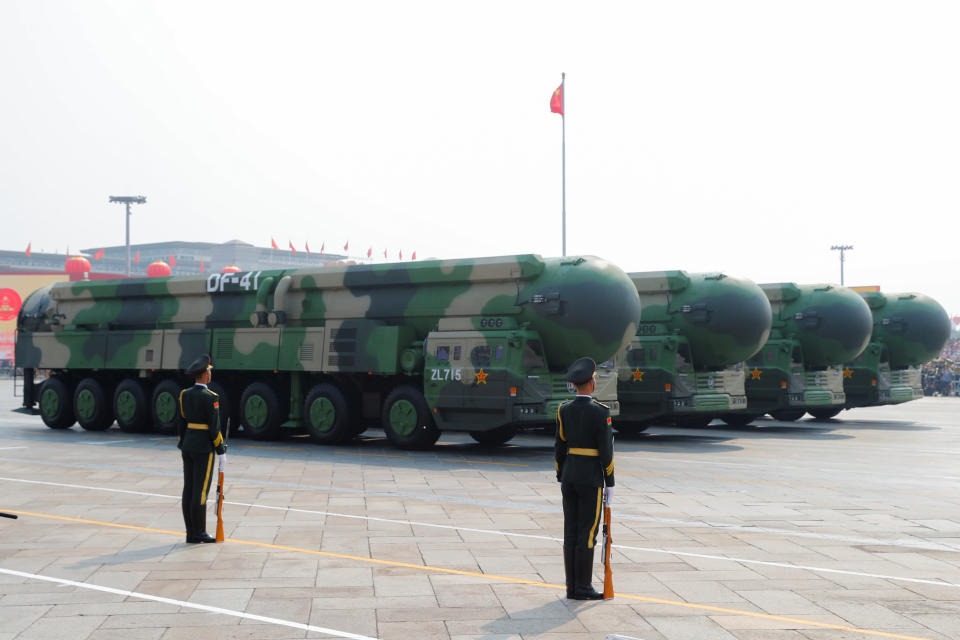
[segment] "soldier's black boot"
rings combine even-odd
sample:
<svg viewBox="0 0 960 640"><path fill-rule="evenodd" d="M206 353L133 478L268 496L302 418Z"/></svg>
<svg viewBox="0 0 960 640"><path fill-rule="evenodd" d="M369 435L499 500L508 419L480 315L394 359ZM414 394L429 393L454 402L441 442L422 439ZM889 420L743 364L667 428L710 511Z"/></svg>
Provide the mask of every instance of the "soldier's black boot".
<svg viewBox="0 0 960 640"><path fill-rule="evenodd" d="M193 506L194 530L194 537L190 542L201 543L212 543L216 542L215 538L211 536L205 531L206 523L206 504Z"/></svg>
<svg viewBox="0 0 960 640"><path fill-rule="evenodd" d="M594 590L591 583L592 579L593 564L594 552L594 548L576 548L574 561L576 578L575 583L574 599L579 600L598 600L603 598L603 594Z"/></svg>
<svg viewBox="0 0 960 640"><path fill-rule="evenodd" d="M182 510L185 524L186 536L186 542L190 543L194 542L195 532L195 528L193 522L193 517L192 508L182 503Z"/></svg>
<svg viewBox="0 0 960 640"><path fill-rule="evenodd" d="M565 575L566 579L566 598L571 599L575 599L575 558L574 547L563 546Z"/></svg>

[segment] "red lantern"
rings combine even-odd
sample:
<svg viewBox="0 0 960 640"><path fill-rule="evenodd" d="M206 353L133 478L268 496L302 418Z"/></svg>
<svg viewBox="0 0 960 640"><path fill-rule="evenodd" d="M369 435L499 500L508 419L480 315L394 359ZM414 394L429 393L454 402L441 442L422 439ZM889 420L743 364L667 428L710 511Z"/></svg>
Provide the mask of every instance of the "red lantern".
<svg viewBox="0 0 960 640"><path fill-rule="evenodd" d="M232 264L226 266L221 270L220 274L233 273L238 273L242 270L237 266Z"/></svg>
<svg viewBox="0 0 960 640"><path fill-rule="evenodd" d="M65 272L69 274L78 274L89 273L91 270L91 264L85 257L79 256L75 256L65 260Z"/></svg>
<svg viewBox="0 0 960 640"><path fill-rule="evenodd" d="M149 265L147 268L147 277L164 277L172 275L172 268L165 262L161 260L157 260Z"/></svg>

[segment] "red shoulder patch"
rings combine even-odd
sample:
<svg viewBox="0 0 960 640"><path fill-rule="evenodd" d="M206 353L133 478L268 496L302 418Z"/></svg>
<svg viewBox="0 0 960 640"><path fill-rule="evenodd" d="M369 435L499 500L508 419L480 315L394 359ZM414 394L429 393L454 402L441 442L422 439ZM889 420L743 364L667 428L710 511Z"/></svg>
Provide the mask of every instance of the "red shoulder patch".
<svg viewBox="0 0 960 640"><path fill-rule="evenodd" d="M213 406L215 407L213 408L219 408L219 402L215 402ZM608 421L609 423L609 418Z"/></svg>
<svg viewBox="0 0 960 640"><path fill-rule="evenodd" d="M612 423L612 419L611 417L607 417L606 422L609 425L613 424Z"/></svg>

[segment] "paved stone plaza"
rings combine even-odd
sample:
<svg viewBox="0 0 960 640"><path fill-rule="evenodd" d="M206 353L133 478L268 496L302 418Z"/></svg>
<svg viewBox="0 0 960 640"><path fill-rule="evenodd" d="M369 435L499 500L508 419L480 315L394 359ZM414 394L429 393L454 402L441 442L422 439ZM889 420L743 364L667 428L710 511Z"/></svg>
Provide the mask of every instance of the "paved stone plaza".
<svg viewBox="0 0 960 640"><path fill-rule="evenodd" d="M180 507L181 465L173 437L45 428L39 417L16 413L9 380L0 384L0 511L19 513L19 520L0 518L0 640L295 638L469 639L602 639L613 634L646 640L826 640L886 638L960 639L960 470L960 399L932 398L895 407L853 410L832 421L764 422L745 428L676 429L655 427L641 436L617 437L614 576L617 597L610 601L576 602L563 599L560 493L553 474L552 436L526 432L502 448L482 448L466 435L445 434L432 452L398 452L375 430L349 446L319 447L299 436L276 442L231 441L227 467L226 543L215 545L185 545ZM217 524L211 503L208 531Z"/></svg>

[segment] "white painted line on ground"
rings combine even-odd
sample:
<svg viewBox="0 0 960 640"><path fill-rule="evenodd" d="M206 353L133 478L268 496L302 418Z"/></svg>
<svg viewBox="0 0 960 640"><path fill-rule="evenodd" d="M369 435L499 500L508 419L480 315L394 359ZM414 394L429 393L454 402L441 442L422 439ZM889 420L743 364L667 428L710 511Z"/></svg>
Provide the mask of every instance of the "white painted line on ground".
<svg viewBox="0 0 960 640"><path fill-rule="evenodd" d="M183 601L142 593L124 590L81 582L0 568L0 573L36 580L56 583L62 586L69 586L142 599L193 609L293 628L305 631L311 631L354 640L378 640L371 637L328 628L310 625L238 611Z"/></svg>
<svg viewBox="0 0 960 640"><path fill-rule="evenodd" d="M96 442L82 442L78 441L74 444L92 446L122 443L136 442L137 441L131 438L125 438L127 439L115 440L107 440Z"/></svg>
<svg viewBox="0 0 960 640"><path fill-rule="evenodd" d="M11 447L0 447L0 450L6 450L21 449L25 449L28 447L24 446L15 446Z"/></svg>
<svg viewBox="0 0 960 640"><path fill-rule="evenodd" d="M960 584L939 580L922 579L795 564L673 550L613 544L613 548L620 550L628 550L695 558L727 561L750 565L757 565L881 579L904 582L959 588ZM225 505L229 505L280 511L403 525L424 527L518 538L535 539L562 543L562 538L547 536L468 527L402 520L352 514L230 501L224 500ZM0 481L7 481L135 495L180 500L182 496L177 496L119 489L0 477Z"/></svg>

